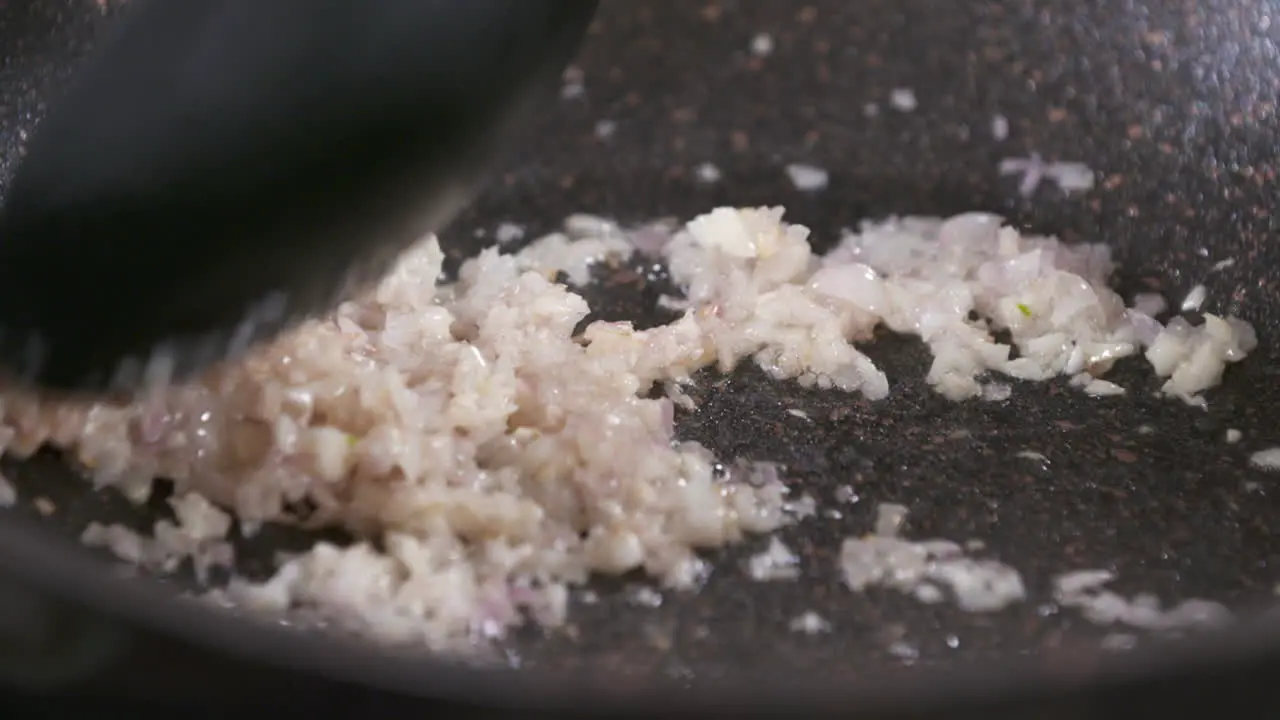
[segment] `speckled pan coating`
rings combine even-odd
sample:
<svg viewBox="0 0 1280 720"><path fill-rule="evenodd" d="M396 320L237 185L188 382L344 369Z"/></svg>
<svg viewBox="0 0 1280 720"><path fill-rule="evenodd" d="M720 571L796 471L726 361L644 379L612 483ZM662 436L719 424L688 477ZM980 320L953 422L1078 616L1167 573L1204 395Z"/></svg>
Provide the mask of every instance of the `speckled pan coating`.
<svg viewBox="0 0 1280 720"><path fill-rule="evenodd" d="M724 453L783 462L797 485L843 517L813 519L781 535L805 563L802 583L753 584L738 565L759 543L725 554L705 591L646 610L630 606L622 582L600 588L602 601L574 612L574 632L515 640L512 652L558 687L634 692L657 683L704 684L752 675L850 689L878 676L1003 659L1063 676L1093 666L1107 632L1047 603L1050 576L1070 569L1106 567L1117 571L1121 591L1158 593L1166 602L1200 595L1249 611L1269 599L1280 576L1280 478L1248 468L1248 453L1280 443L1280 388L1274 371L1280 328L1280 249L1276 216L1280 20L1274 3L1219 0L1149 2L868 0L795 3L767 0L606 3L581 61L584 94L559 101L494 188L449 234L462 239L507 219L544 230L569 211L588 210L627 219L698 213L719 204L782 203L822 241L866 216L994 210L1036 230L1112 244L1125 271L1117 283L1126 292L1159 288L1175 302L1197 282L1210 289L1206 310L1238 313L1257 324L1263 347L1211 395L1208 413L1149 396L1156 384L1134 364L1116 374L1133 392L1125 399L1093 400L1060 384L1017 388L1007 403L953 405L929 393L919 380L928 365L924 349L889 337L869 347L894 383L891 400L878 404L766 382L751 370L700 386L701 413L680 416L681 432ZM993 616L971 616L881 593L853 596L839 583L834 565L841 537L868 531L873 506L885 500L910 506L909 535L984 540L991 553L1022 570L1033 598L1023 605ZM7 165L36 117L46 78L89 36L85 1L0 8L0 37L9 56L0 71L1 145ZM1100 173L1095 190L1068 198L1049 186L1027 202L995 170L1000 158L1034 151L1049 159L1085 162ZM91 519L118 518L123 504L88 492L53 461L10 469L23 489L39 488L56 502L58 524L73 532ZM650 317L656 282L623 268L589 294L599 313L613 317ZM782 168L795 161L828 168L830 188L808 196L792 189ZM834 632L809 638L788 629L791 618L810 609L830 620ZM888 102L894 88L913 89L918 109L901 113ZM699 184L693 169L708 161L724 172L718 184ZM772 55L752 55L751 39L762 31L774 36ZM862 501L842 507L831 496L843 484L853 484ZM1007 140L993 141L989 126L998 113L1010 122ZM1014 457L1023 449L1044 454L1047 464ZM1244 431L1238 446L1222 441L1228 427ZM1210 266L1229 257L1235 265L1211 274ZM602 120L614 124L607 138L595 130Z"/></svg>

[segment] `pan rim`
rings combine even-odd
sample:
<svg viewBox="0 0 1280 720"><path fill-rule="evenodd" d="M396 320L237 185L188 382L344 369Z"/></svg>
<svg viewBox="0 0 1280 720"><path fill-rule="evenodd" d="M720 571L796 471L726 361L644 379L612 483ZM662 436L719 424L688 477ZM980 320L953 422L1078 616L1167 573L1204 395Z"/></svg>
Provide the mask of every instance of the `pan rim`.
<svg viewBox="0 0 1280 720"><path fill-rule="evenodd" d="M500 707L547 710L659 710L726 709L729 705L757 711L838 708L863 712L960 712L988 704L1106 692L1146 683L1280 662L1280 615L1264 612L1225 627L1177 640L1155 641L1124 654L1106 655L1085 666L1063 669L1012 657L964 668L917 668L888 681L871 677L833 683L782 673L735 673L691 688L675 680L629 681L625 690L603 688L590 676L573 679L553 670L480 668L418 651L404 651L333 633L304 631L249 614L232 613L208 603L183 598L157 577L121 575L115 566L34 519L7 513L0 525L0 574L63 602L70 602L106 617L222 655L407 697Z"/></svg>

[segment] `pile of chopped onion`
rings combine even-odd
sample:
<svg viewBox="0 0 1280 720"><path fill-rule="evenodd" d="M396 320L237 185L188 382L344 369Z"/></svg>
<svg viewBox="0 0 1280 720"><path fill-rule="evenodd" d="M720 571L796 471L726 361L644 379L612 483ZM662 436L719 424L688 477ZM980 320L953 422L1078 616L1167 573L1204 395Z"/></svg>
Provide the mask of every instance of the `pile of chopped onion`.
<svg viewBox="0 0 1280 720"><path fill-rule="evenodd" d="M433 237L411 252L374 292L254 353L250 359L135 406L58 402L17 392L4 394L2 442L19 457L50 443L81 464L99 486L113 486L141 504L161 475L176 484L175 521L158 523L152 539L95 525L83 540L163 571L190 557L200 571L233 564L228 509L246 534L266 522L339 526L358 537L348 548L323 543L282 563L266 583L237 578L217 597L250 607L307 612L383 640L423 642L438 649L466 649L478 637L497 638L528 617L549 626L564 622L569 588L599 573L647 572L669 589L695 589L708 570L699 553L813 514L813 498L790 492L772 464L749 464L721 477L709 450L675 438L673 399L648 396L655 383L674 389L705 367L727 372L748 358L774 378L885 401L890 379L856 346L880 327L921 337L935 356L926 380L946 398L1002 401L1013 389L1000 378L1035 381L1064 376L1094 396L1124 391L1102 378L1118 359L1144 354L1170 394L1194 403L1257 344L1250 325L1208 314L1199 327L1177 318L1164 325L1150 297L1127 304L1107 286L1112 261L1105 245L1074 245L1020 233L987 213L867 222L823 257L812 252L808 228L783 222L782 208L714 209L680 227L664 221L629 229L595 216L577 215L515 255L495 247L464 264L455 284L438 284L443 257ZM888 585L932 603L950 595L967 611L997 610L1026 594L1017 572L995 561L970 559L954 542L911 543L895 536L903 514L886 505L872 537L846 541L841 562L849 588ZM587 284L597 263L639 251L664 259L681 294L663 301L682 313L673 323L639 331L627 322L595 322L576 334L589 309L585 300L554 278ZM795 578L799 559L776 539L746 569L761 581ZM0 504L12 501L12 488L0 480ZM504 226L499 239L516 240L518 226Z"/></svg>
<svg viewBox="0 0 1280 720"><path fill-rule="evenodd" d="M865 223L823 258L811 254L806 227L782 223L782 209L720 209L694 220L664 248L674 277L685 289L688 321L709 342L723 370L737 357L750 352L762 367L778 378L799 378L802 383L860 391L874 400L888 396L888 380L852 343L869 339L877 326L921 337L935 357L927 379L942 395L955 400L983 396L991 373L1029 382L1064 376L1093 396L1120 395L1125 389L1102 378L1118 360L1144 353L1169 394L1198 405L1203 391L1219 383L1226 365L1243 359L1258 343L1249 323L1208 314L1198 328L1179 317L1164 325L1152 315L1164 309L1141 295L1130 308L1108 285L1113 262L1104 244L1067 245L1053 238L1021 234L991 213L967 213L948 218L907 217ZM1000 332L1008 332L1009 344L995 339Z"/></svg>

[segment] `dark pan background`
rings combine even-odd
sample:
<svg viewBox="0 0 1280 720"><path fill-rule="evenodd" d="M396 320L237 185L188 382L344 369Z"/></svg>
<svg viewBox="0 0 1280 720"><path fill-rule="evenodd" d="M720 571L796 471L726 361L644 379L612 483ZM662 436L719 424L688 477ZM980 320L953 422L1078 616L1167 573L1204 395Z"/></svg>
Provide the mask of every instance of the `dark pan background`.
<svg viewBox="0 0 1280 720"><path fill-rule="evenodd" d="M1280 518L1276 477L1248 468L1248 454L1280 443L1280 393L1273 368L1280 321L1276 219L1280 2L1219 0L939 2L928 0L667 2L606 2L581 59L585 94L555 101L492 188L445 236L461 252L463 240L508 220L542 231L580 209L633 221L659 215L691 216L720 204L784 204L790 219L810 225L820 246L860 219L896 213L945 214L974 209L1000 212L1033 230L1111 244L1123 269L1116 284L1125 294L1157 288L1175 304L1197 282L1209 287L1206 311L1239 314L1256 324L1263 346L1210 394L1209 412L1150 396L1158 383L1134 361L1115 373L1132 391L1121 399L1091 399L1058 383L1017 386L1009 402L951 404L922 385L929 353L914 343L886 336L867 349L889 372L893 395L881 404L769 382L747 367L726 380L708 376L695 393L702 410L678 417L682 435L733 456L782 462L788 479L843 517L813 518L781 533L805 563L802 582L764 584L749 581L739 565L762 540L717 555L717 570L701 594L666 597L660 608L637 608L630 598L641 580L602 583L600 604L575 608L571 632L522 634L509 651L553 693L589 687L624 695L658 685L711 687L744 682L866 690L870 678L904 676L924 693L928 668L964 667L995 660L1060 678L1087 672L1102 660L1105 630L1051 605L1050 577L1072 569L1112 568L1120 592L1155 592L1166 602L1204 596L1248 612L1271 602L1280 574ZM1031 599L1002 613L974 616L881 592L853 595L840 583L835 564L841 538L869 530L874 505L888 500L911 508L908 536L983 540L992 554L1022 571ZM39 113L46 86L92 37L99 13L91 1L0 2L0 38L7 54L0 72L0 145L8 168ZM41 494L55 501L54 525L75 534L91 519L151 524L110 494L94 494L50 457L7 469L28 501ZM995 171L1000 158L1036 151L1048 159L1086 162L1100 174L1095 190L1068 198L1048 184L1029 201ZM662 278L623 268L587 293L601 316L651 321ZM829 168L831 187L815 195L794 191L782 169L792 161ZM812 638L789 630L790 619L809 609L832 621L834 632ZM299 541L276 532L246 547L250 573L275 545ZM920 106L909 114L891 109L888 95L897 86L914 89ZM697 183L693 168L710 160L725 174L715 186ZM751 38L766 30L776 42L770 57L751 56ZM841 484L854 484L861 501L840 507L831 494ZM1010 119L1009 139L993 141L989 125L997 112ZM419 693L445 693L424 667ZM1238 446L1223 443L1228 427L1245 433ZM1022 450L1041 452L1045 464L1015 457ZM600 120L617 124L607 139L595 131ZM1211 274L1211 265L1228 257L1235 266ZM28 502L13 513L35 517Z"/></svg>

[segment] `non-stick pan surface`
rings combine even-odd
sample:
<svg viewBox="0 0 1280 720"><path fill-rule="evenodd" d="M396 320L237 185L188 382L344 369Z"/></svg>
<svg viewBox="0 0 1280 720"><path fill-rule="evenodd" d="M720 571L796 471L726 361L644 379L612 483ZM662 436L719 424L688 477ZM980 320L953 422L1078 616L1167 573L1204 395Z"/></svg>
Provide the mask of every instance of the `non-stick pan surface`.
<svg viewBox="0 0 1280 720"><path fill-rule="evenodd" d="M826 690L882 700L1028 682L1076 681L1107 664L1154 670L1153 656L1188 659L1158 648L1107 659L1105 638L1121 629L1098 627L1050 603L1050 577L1069 570L1107 567L1118 574L1116 590L1155 593L1168 603L1193 596L1219 600L1248 616L1269 605L1280 577L1280 518L1276 477L1249 467L1248 454L1280 443L1280 391L1273 368L1280 344L1280 249L1276 219L1280 4L1258 1L1085 2L1064 0L941 3L924 0L740 2L606 2L581 61L585 94L560 100L544 121L531 127L525 152L447 236L460 239L508 220L545 230L569 212L585 210L633 221L659 215L691 216L720 204L784 204L791 219L812 226L820 244L863 217L985 209L1002 213L1024 227L1074 240L1106 241L1117 251L1122 292L1158 289L1174 302L1198 282L1210 290L1205 310L1236 313L1256 324L1263 345L1210 394L1208 412L1151 396L1157 382L1134 362L1117 373L1135 391L1120 399L1091 399L1058 383L1018 385L1008 402L952 404L923 386L927 350L888 336L868 348L892 379L891 399L879 403L772 382L746 367L723 382L708 375L694 393L703 409L677 418L683 436L704 442L723 456L778 461L789 479L842 517L815 517L781 533L805 565L799 583L755 583L739 567L761 540L716 556L717 570L701 593L665 596L660 608L636 607L633 591L643 580L600 584L601 602L573 608L573 633L528 633L510 643L522 669L500 683L421 658L389 655L319 633L267 628L172 599L172 592L142 581L121 581L53 536L32 533L33 497L52 499L56 512L38 522L70 539L90 520L151 524L114 495L94 492L51 457L7 467L24 500L0 525L0 560L7 569L114 613L198 640L427 695L467 693L485 686L490 700L643 697L656 687L741 688L759 694ZM983 540L991 553L1023 572L1029 601L995 615L972 615L886 593L851 594L835 568L841 538L868 531L874 504L890 500L910 507L909 536ZM45 87L93 37L101 12L94 1L52 0L0 5L0 39L7 55L0 79L5 161L12 161L38 115ZM1030 154L1090 164L1100 175L1094 191L1069 197L1047 187L1028 200L995 171L1000 158ZM603 316L650 321L661 283L621 270L588 292ZM1263 626L1217 639L1205 663L1280 641ZM829 168L831 186L815 194L796 192L782 169L793 161ZM832 621L832 633L810 636L790 630L790 619L810 609ZM261 559L300 540L269 532L247 555ZM912 88L919 108L901 113L888 103L893 88ZM693 169L707 161L723 170L721 183L698 183ZM774 38L774 52L757 58L749 47L760 31ZM1010 120L1008 140L994 141L989 127L998 113ZM861 502L837 506L832 493L853 484ZM938 671L969 667L965 685L940 679ZM1229 427L1244 432L1238 446L1222 440ZM1025 449L1043 454L1044 463L1017 456Z"/></svg>

